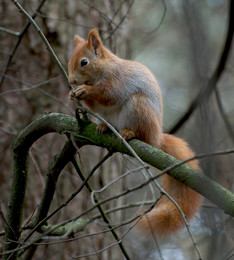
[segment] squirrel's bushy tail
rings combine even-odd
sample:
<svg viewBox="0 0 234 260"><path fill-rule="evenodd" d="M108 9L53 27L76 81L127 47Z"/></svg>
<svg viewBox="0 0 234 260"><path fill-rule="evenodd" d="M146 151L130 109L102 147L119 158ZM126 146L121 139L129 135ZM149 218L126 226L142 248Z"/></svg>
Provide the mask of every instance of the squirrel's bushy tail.
<svg viewBox="0 0 234 260"><path fill-rule="evenodd" d="M185 225L184 221L179 211L172 201L170 201L164 194L155 207L148 213L139 221L138 225L142 232L146 234L150 234L152 230L157 234L161 236L164 236L177 231ZM182 183L178 181L166 174L163 177L163 188L177 203L186 216L188 222L192 218L199 209L201 204L202 198L199 194L188 187ZM161 145L162 150L174 157L180 160L184 160L193 156L194 154L185 141L172 135L164 134L163 138L162 147ZM186 163L195 169L200 171L197 159Z"/></svg>

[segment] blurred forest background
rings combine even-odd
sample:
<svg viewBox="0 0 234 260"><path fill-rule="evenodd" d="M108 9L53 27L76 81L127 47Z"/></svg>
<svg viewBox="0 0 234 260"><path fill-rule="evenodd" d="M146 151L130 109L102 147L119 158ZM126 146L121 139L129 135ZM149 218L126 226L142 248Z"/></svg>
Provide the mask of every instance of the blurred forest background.
<svg viewBox="0 0 234 260"><path fill-rule="evenodd" d="M151 0L89 0L55 0L45 1L39 10L35 11L42 1L30 0L18 1L30 15L35 14L35 20L45 35L65 69L73 50L73 38L76 33L85 38L91 28L98 28L106 46L120 57L139 61L151 69L158 81L164 97L164 131L169 133L202 89L206 87L216 68L223 50L228 29L229 11L229 2L225 0L171 1ZM57 112L74 115L75 104L68 99L69 89L59 69L32 25L25 30L28 21L10 0L1 0L0 5L0 177L1 205L0 232L3 231L4 218L6 218L12 178L13 163L11 145L16 135L26 126L45 112ZM234 148L234 68L232 48L221 76L214 84L213 92L203 99L187 121L174 133L187 141L198 155ZM101 219L97 218L93 223L89 224L83 232L76 234L73 238L61 237L47 237L41 240L35 253L33 259L115 259L124 259L117 245L107 248L115 241L109 232L102 233L106 228ZM234 229L233 220L221 210L205 199L202 209L191 224L191 229L204 260L227 260L234 259ZM50 161L63 147L66 137L50 133L36 142L30 150L29 175L23 221L25 225L32 218L40 201L45 183L46 170ZM132 259L165 259L190 260L199 259L186 229L159 244L160 251L154 241L141 238L132 229L122 239ZM201 160L201 165L204 173L228 189L233 190L234 154L225 154L221 156L212 156ZM126 156L114 155L105 162L95 173L90 181L94 189L98 190L136 165L135 161ZM72 166L68 165L60 177L53 202L52 210L61 205L79 187L82 182ZM48 222L54 224L83 213L92 206L89 192L84 188L81 193ZM84 173L88 174L95 164L106 154L106 150L96 147L83 147L79 152L79 160ZM117 182L100 194L101 199L121 192L140 182L142 178L139 173L133 173ZM145 193L141 190L124 197L114 200L105 205L105 210L115 208L127 203L144 200ZM137 214L138 208L117 211L109 215L112 223L118 224ZM130 226L126 225L117 230L119 234L126 232ZM84 216L90 219L99 212L95 210ZM2 235L0 245L4 246ZM23 254L21 258L30 259Z"/></svg>

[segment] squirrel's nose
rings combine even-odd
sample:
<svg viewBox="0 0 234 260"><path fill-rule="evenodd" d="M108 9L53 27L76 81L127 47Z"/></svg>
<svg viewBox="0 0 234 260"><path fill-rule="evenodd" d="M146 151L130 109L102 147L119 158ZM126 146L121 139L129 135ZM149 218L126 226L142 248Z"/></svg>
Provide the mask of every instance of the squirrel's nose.
<svg viewBox="0 0 234 260"><path fill-rule="evenodd" d="M77 85L77 83L78 83L76 79L72 78L74 79L69 79L69 83L72 85Z"/></svg>

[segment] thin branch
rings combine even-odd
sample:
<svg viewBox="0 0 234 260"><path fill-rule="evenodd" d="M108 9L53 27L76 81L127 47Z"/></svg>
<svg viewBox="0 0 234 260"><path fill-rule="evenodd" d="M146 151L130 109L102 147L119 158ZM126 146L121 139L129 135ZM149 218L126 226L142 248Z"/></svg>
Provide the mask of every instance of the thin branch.
<svg viewBox="0 0 234 260"><path fill-rule="evenodd" d="M93 190L91 193L91 202L92 200L93 204L95 204L95 200L94 198L96 193L100 193L107 189L107 188L121 179L129 175L130 174L135 173L135 172L143 170L144 168L144 167L142 166L138 167L132 170L125 172L127 173L122 174L113 180L111 181L106 185L101 188L102 189L97 190Z"/></svg>
<svg viewBox="0 0 234 260"><path fill-rule="evenodd" d="M154 200L145 200L143 201L132 203L127 204L123 205L113 208L108 209L106 210L106 214L108 214L118 211L127 209L135 207L141 207L143 205L151 205L156 201ZM90 222L92 222L97 219L101 217L100 213L95 215L90 219Z"/></svg>
<svg viewBox="0 0 234 260"><path fill-rule="evenodd" d="M128 8L124 16L123 15L120 21L117 25L115 23L115 26L111 31L107 38L105 39L109 39L118 29L124 21L125 20L126 20L128 16L132 6L134 2L134 0L131 0L128 6Z"/></svg>
<svg viewBox="0 0 234 260"><path fill-rule="evenodd" d="M2 27L0 27L0 31L3 32L16 36L20 37L18 36L20 36L20 32L16 32L6 28Z"/></svg>
<svg viewBox="0 0 234 260"><path fill-rule="evenodd" d="M100 164L100 161L93 169L83 182L79 188L63 203L52 212L48 215L42 219L40 221L31 231L24 239L23 242L26 242L35 231L41 226L49 219L64 207L76 196L77 196L89 180L93 174L96 169L97 169ZM108 152L106 156L102 159L102 163L108 159L112 154L111 152ZM68 223L66 222L62 223L64 224ZM70 158L69 161L71 158L70 156Z"/></svg>
<svg viewBox="0 0 234 260"><path fill-rule="evenodd" d="M107 14L104 12L103 12L99 9L93 5L92 5L87 1L83 0L81 1L91 9L95 10L100 16L101 17L106 21L111 28L112 28L112 24L115 25L116 25L113 20L109 18Z"/></svg>
<svg viewBox="0 0 234 260"><path fill-rule="evenodd" d="M106 246L101 249L91 253L79 255L80 256L72 256L72 259L78 259L91 256L96 255L99 253L100 253L112 247L121 243L123 242L120 240L118 241L116 241L112 243L107 246ZM126 259L130 259L129 257Z"/></svg>
<svg viewBox="0 0 234 260"><path fill-rule="evenodd" d="M54 226L50 228L52 229L47 229L44 233L36 235L29 243L22 243L23 245L21 246L21 242L20 242L16 240L9 240L8 244L9 242L14 243L12 244L16 245L13 249L4 250L6 251L0 253L0 257L2 255L4 259L12 259L13 254L15 254L22 250L25 250L29 248L39 242L43 237L47 235L51 232L52 232L61 226L61 224L55 224L57 225L52 225ZM6 255L10 255L9 257ZM17 246L18 243L19 246Z"/></svg>
<svg viewBox="0 0 234 260"><path fill-rule="evenodd" d="M48 16L40 12L38 12L37 15L39 17L46 18L47 20L51 20L61 22L68 23L72 25L76 25L74 26L79 27L90 29L94 28L92 27L94 26L90 26L86 24L82 24L77 22L75 22L72 20L67 19L63 18L53 17Z"/></svg>
<svg viewBox="0 0 234 260"><path fill-rule="evenodd" d="M3 213L1 206L1 203L0 205L0 218L1 218L3 223L10 229L11 229L11 232L16 236L15 232L14 231L8 223ZM5 235L5 231L4 231L0 233L2 234L0 235Z"/></svg>
<svg viewBox="0 0 234 260"><path fill-rule="evenodd" d="M40 92L47 96L58 103L65 107L68 111L72 113L73 111L68 105L64 103L61 99L57 98L46 91L40 88L41 87L46 85L61 78L61 75L60 75L44 81L35 85L34 86L27 82L13 78L13 77L6 75L5 74L5 78L8 78L17 82L19 82L25 85L25 86L29 86L27 88L19 89L13 89L5 91L1 93L0 92L0 97L4 95L11 94L17 92L23 92L30 91L35 89Z"/></svg>
<svg viewBox="0 0 234 260"><path fill-rule="evenodd" d="M119 5L119 6L114 13L112 17L112 20L114 20L115 16L119 13L123 5L127 2L129 1L127 0L122 0L120 4Z"/></svg>
<svg viewBox="0 0 234 260"><path fill-rule="evenodd" d="M39 177L41 181L43 188L45 185L45 184L44 180L42 176L42 173L36 160L32 152L33 151L29 151L29 154L32 161L35 167Z"/></svg>
<svg viewBox="0 0 234 260"><path fill-rule="evenodd" d="M19 3L15 0L11 0L19 10L21 12L22 12L33 26L40 37L44 43L48 50L61 72L63 76L67 83L70 90L72 89L72 87L69 83L68 81L68 77L66 72L60 61L56 55L54 51L48 41L44 34L40 28L37 24L33 19Z"/></svg>
<svg viewBox="0 0 234 260"><path fill-rule="evenodd" d="M115 239L117 244L119 244L120 249L125 257L126 259L130 259L126 250L123 244L115 230L112 225L109 219L106 214L101 205L97 206L98 209L101 214L104 221L107 225ZM81 170L77 162L74 157L72 159L71 157L71 162L72 162L77 172L82 180L83 181L87 180L86 179ZM90 182L86 182L86 185L85 185L91 194L93 192L93 188L92 187L89 183ZM95 203L99 203L99 201L96 195L94 194L93 198L94 196Z"/></svg>
<svg viewBox="0 0 234 260"><path fill-rule="evenodd" d="M39 88L50 83L59 79L60 79L61 76L57 76L44 81L35 85L34 86L24 81L16 79L16 78L6 75L5 74L5 78L7 78L17 82L19 82L29 87L21 89L13 89L5 91L0 93L0 97L4 95L13 93L18 92L22 92L29 91L34 89Z"/></svg>
<svg viewBox="0 0 234 260"><path fill-rule="evenodd" d="M8 70L15 53L18 48L19 45L28 29L31 24L31 22L28 22L23 29L20 34L17 41L10 54L9 58L5 67L2 74L0 84L0 90L5 78L5 76ZM46 0L41 0L32 16L32 19L35 19L36 16L38 11L41 9Z"/></svg>
<svg viewBox="0 0 234 260"><path fill-rule="evenodd" d="M162 253L160 249L156 235L154 232L151 222L147 214L145 214L148 224L150 228L151 233L153 238L154 239L157 250L158 253L161 260L164 260Z"/></svg>

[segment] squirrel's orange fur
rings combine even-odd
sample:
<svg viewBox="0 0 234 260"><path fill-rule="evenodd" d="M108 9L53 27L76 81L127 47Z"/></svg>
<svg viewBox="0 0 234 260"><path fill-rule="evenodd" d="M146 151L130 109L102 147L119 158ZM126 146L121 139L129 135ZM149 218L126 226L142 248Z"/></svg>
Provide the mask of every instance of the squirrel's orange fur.
<svg viewBox="0 0 234 260"><path fill-rule="evenodd" d="M93 29L89 33L87 41L76 35L74 39L75 43L75 48L68 66L70 83L78 86L76 90L70 92L71 99L80 99L90 109L98 113L105 119L115 127L126 140L135 137L143 141L159 148L180 160L184 160L195 155L185 141L179 138L167 134L163 134L162 129L162 101L161 92L157 82L153 75L146 67L139 63L119 58L104 47L97 30ZM151 226L156 233L162 235L166 235L178 230L185 225L180 213L176 207L166 196L162 197L154 209L141 219L138 225L143 232L150 233ZM171 195L178 204L186 216L189 221L199 209L201 202L201 196L197 193L188 187L166 174L163 177L163 187L165 191ZM187 163L196 170L200 170L197 160L194 160ZM102 123L96 128L100 132L104 132L108 128Z"/></svg>

